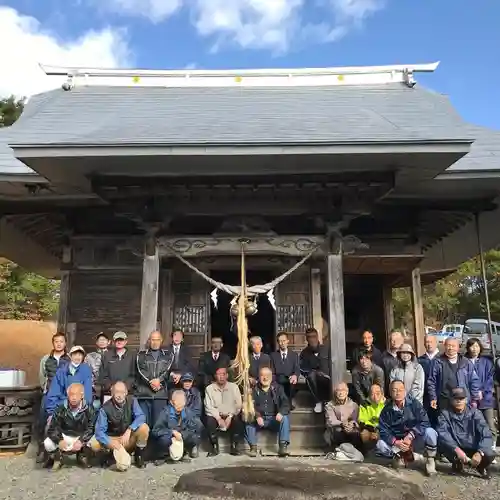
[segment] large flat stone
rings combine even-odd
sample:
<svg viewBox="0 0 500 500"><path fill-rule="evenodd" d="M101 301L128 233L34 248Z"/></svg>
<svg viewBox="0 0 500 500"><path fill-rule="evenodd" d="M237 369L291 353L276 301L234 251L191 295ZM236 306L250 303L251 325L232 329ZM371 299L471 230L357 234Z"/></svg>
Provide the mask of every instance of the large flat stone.
<svg viewBox="0 0 500 500"><path fill-rule="evenodd" d="M323 466L308 466L303 463L295 463L289 460L283 460L278 462L250 462L231 467L204 469L182 475L175 486L173 491L186 493L198 497L228 498L270 500L314 500L424 500L424 495L420 480L410 473L408 477L379 465L368 464L334 463Z"/></svg>

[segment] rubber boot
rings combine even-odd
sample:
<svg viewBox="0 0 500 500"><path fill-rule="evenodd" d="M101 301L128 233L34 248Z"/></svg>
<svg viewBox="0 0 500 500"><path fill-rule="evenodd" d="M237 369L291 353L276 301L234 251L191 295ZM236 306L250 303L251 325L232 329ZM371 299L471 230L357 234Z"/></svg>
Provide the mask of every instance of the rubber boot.
<svg viewBox="0 0 500 500"><path fill-rule="evenodd" d="M90 448L86 447L83 447L81 451L77 453L77 457L76 455L78 465L79 465L83 468L90 468L92 467L91 458L91 452Z"/></svg>
<svg viewBox="0 0 500 500"><path fill-rule="evenodd" d="M144 452L144 448L142 448L136 447L134 454L135 467L140 468L140 469L145 468Z"/></svg>
<svg viewBox="0 0 500 500"><path fill-rule="evenodd" d="M250 449L248 455L251 457L257 457L258 452L257 445L250 445Z"/></svg>
<svg viewBox="0 0 500 500"><path fill-rule="evenodd" d="M288 444L285 442L281 442L279 443L278 456L281 457L285 457L289 456L288 449Z"/></svg>
<svg viewBox="0 0 500 500"><path fill-rule="evenodd" d="M425 469L426 475L430 477L435 475L437 473L436 468L436 464L435 459L436 461L437 450L434 448L426 448L425 458L426 456Z"/></svg>
<svg viewBox="0 0 500 500"><path fill-rule="evenodd" d="M219 446L218 436L216 435L212 435L208 438L210 439L210 443L212 447L211 451L209 452L207 456L209 457L213 457L219 455L220 451Z"/></svg>

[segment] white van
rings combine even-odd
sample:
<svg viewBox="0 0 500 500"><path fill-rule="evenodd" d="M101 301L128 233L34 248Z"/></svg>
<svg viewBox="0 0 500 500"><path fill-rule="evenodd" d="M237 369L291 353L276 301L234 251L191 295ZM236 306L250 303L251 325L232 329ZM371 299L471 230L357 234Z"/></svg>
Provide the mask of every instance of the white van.
<svg viewBox="0 0 500 500"><path fill-rule="evenodd" d="M445 324L441 330L437 335L438 343L444 343L446 339L450 337L459 339L460 342L462 342L463 331L464 329L464 325L458 324Z"/></svg>
<svg viewBox="0 0 500 500"><path fill-rule="evenodd" d="M477 319L467 319L465 322L462 338L462 342L464 346L469 338L478 338L481 342L484 348L489 350L491 347L488 331L488 320L484 319ZM500 323L492 321L491 323L492 329L492 339L497 353L500 349Z"/></svg>

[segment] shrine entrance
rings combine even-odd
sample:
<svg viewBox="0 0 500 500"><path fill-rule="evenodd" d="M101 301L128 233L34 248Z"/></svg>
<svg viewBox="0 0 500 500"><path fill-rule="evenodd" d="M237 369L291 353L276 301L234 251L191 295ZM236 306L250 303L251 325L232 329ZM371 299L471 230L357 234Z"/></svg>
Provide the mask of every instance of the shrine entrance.
<svg viewBox="0 0 500 500"><path fill-rule="evenodd" d="M223 336L224 346L223 350L229 354L232 358L235 356L237 347L237 338L235 318L231 316L230 310L231 308L230 303L234 297L221 291L217 296L217 308L211 301L210 318L210 335L219 335ZM258 298L258 311L255 315L248 318L249 328L252 335L256 335L262 338L264 346L264 351L269 353L275 350L276 324L276 314L266 295L260 295ZM268 270L248 270L246 274L248 285L250 286L271 281L274 277L273 273ZM210 272L211 277L218 281L230 284L238 284L240 280L240 270L224 270Z"/></svg>

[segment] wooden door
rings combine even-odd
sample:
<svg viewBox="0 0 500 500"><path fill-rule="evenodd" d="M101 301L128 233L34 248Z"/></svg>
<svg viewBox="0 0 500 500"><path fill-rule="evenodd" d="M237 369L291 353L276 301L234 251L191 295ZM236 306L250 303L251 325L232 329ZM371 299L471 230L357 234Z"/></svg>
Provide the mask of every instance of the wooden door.
<svg viewBox="0 0 500 500"><path fill-rule="evenodd" d="M298 351L303 349L306 345L305 336L305 330L312 326L310 267L304 264L284 281L278 285L276 292L276 310L277 332L283 331L289 334L291 348Z"/></svg>
<svg viewBox="0 0 500 500"><path fill-rule="evenodd" d="M171 287L173 299L173 309L172 328L179 328L184 332L185 338L185 343L190 349L191 354L195 360L199 358L200 354L207 349L208 342L209 308L209 295L210 291L208 283L193 272L188 268L175 268L172 273L172 281Z"/></svg>

